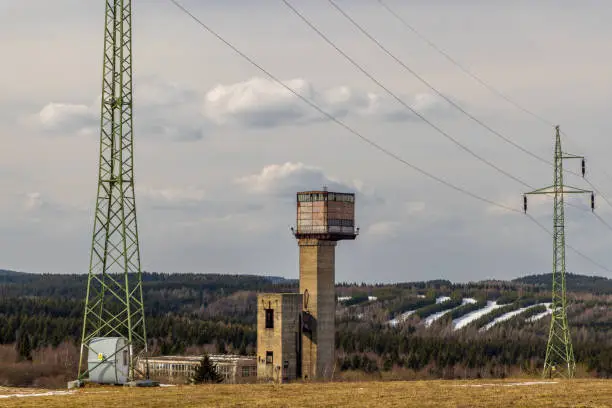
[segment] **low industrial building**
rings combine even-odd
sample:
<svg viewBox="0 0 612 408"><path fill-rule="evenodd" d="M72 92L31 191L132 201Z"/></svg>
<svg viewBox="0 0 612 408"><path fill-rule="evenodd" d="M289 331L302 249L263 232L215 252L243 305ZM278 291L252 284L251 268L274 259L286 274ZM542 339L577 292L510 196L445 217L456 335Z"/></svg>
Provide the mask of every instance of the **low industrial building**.
<svg viewBox="0 0 612 408"><path fill-rule="evenodd" d="M203 357L201 356L160 356L148 358L149 372L151 378L158 379L165 379L171 382L178 382L182 383L187 382L193 376ZM223 378L224 383L240 384L241 383L253 383L257 381L257 368L256 357L252 356L230 355L213 354L209 356L210 360L215 366L217 371ZM142 373L146 371L146 364L145 360L140 360L138 364L139 369Z"/></svg>
<svg viewBox="0 0 612 408"><path fill-rule="evenodd" d="M297 293L284 293L272 294L258 294L257 339L257 374L260 379L278 382L286 382L294 380L301 376L301 327L302 295Z"/></svg>

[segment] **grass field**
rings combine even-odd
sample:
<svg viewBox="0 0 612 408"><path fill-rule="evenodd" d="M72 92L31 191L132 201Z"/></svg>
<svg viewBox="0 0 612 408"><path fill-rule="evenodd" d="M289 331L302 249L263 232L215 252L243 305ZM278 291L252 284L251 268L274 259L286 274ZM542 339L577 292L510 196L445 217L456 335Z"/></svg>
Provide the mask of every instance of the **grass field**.
<svg viewBox="0 0 612 408"><path fill-rule="evenodd" d="M521 380L483 381L348 382L275 385L211 385L150 388L99 387L85 388L73 392L59 391L60 395L31 395L49 393L49 390L41 390L0 388L0 407L59 407L63 408L78 407L218 407L222 406L241 407L326 407L339 406L362 407L612 407L612 381L600 380L582 380L545 382L536 380L532 381Z"/></svg>

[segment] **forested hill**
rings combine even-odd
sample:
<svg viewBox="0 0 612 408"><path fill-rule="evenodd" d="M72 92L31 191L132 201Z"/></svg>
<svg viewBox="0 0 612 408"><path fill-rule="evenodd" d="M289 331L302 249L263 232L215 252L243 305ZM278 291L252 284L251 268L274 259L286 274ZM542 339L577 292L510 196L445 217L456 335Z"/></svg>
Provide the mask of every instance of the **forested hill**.
<svg viewBox="0 0 612 408"><path fill-rule="evenodd" d="M190 289L230 293L243 290L256 292L285 290L292 291L298 286L298 280L275 276L184 273L169 273L143 272L144 288L152 290L164 288L169 289ZM73 298L83 297L85 293L87 274L62 274L28 273L0 269L0 289L6 295L43 296L59 296ZM525 276L509 281L488 281L469 283L454 283L443 279L415 282L405 282L393 284L377 284L373 285L349 283L338 283L337 287L349 287L360 286L364 288L398 287L435 288L446 287L448 288L478 286L488 283L512 288L521 285L529 285L545 290L551 290L552 274L539 274ZM566 276L567 290L571 292L586 292L596 294L612 294L612 279L596 276L590 276L568 273Z"/></svg>
<svg viewBox="0 0 612 408"><path fill-rule="evenodd" d="M612 294L612 280L604 277L579 275L578 274L566 273L566 285L568 291L577 292L589 292L595 294ZM552 283L552 274L542 274L540 275L531 275L515 279L512 282L539 286L551 291Z"/></svg>
<svg viewBox="0 0 612 408"><path fill-rule="evenodd" d="M144 272L142 275L144 291L175 290L217 292L228 294L238 291L268 291L291 290L297 286L297 281L278 277L247 275L181 273L173 274ZM85 297L87 274L39 274L0 270L0 294L7 296L58 296L75 299Z"/></svg>
<svg viewBox="0 0 612 408"><path fill-rule="evenodd" d="M523 372L538 373L543 363L551 311L550 275L537 275L511 281L489 281L462 283L439 280L376 285L348 283L337 283L336 342L339 372L365 371L368 375L382 371L399 370L402 378L499 377ZM296 279L248 275L147 273L143 274L143 289L149 349L154 355L191 354L204 350L248 354L255 353L257 292L296 292L298 287ZM23 378L17 380L14 359L32 359L38 365L50 358L48 375L64 385L73 373L80 339L87 275L33 274L0 270L0 385L26 385L37 382L37 371L22 362ZM599 376L612 376L612 285L609 279L575 275L568 275L568 318L574 341L574 350L583 372ZM60 363L58 355L67 351L73 363ZM18 357L1 357L3 350L18 350Z"/></svg>

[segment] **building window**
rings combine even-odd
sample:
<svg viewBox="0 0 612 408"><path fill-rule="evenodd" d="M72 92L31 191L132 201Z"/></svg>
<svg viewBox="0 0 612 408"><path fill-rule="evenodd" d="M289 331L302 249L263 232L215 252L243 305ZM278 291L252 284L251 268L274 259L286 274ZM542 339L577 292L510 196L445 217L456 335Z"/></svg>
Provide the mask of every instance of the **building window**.
<svg viewBox="0 0 612 408"><path fill-rule="evenodd" d="M274 310L272 309L265 309L265 328L267 329L274 328Z"/></svg>
<svg viewBox="0 0 612 408"><path fill-rule="evenodd" d="M129 364L128 357L128 350L123 350L123 365L126 366Z"/></svg>
<svg viewBox="0 0 612 408"><path fill-rule="evenodd" d="M271 351L267 351L266 354L266 364L273 364L273 352Z"/></svg>

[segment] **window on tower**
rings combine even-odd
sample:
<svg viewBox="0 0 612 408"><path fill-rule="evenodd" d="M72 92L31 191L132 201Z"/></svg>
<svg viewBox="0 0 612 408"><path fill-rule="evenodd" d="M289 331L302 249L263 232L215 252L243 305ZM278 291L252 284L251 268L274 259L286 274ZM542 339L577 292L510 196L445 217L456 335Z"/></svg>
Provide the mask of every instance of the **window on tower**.
<svg viewBox="0 0 612 408"><path fill-rule="evenodd" d="M274 328L274 310L272 309L265 309L265 327L266 329L270 329Z"/></svg>

